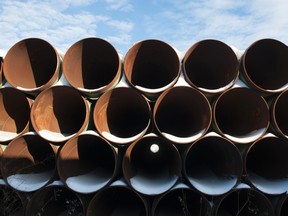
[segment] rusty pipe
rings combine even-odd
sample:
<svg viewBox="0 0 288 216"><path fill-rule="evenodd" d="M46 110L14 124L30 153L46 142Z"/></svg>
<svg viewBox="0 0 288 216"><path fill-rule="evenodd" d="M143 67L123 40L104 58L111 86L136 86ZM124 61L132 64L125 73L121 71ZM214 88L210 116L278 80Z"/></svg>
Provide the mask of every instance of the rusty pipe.
<svg viewBox="0 0 288 216"><path fill-rule="evenodd" d="M71 87L65 86L54 86L43 91L37 96L31 109L31 113L30 117L33 127L38 134L42 137L52 142L62 142L66 141L76 135L86 130L88 125L89 119L89 114L90 104L85 98L81 96L79 92Z"/></svg>
<svg viewBox="0 0 288 216"><path fill-rule="evenodd" d="M212 113L211 108L209 102L205 96L199 91L193 88L185 86L178 86L167 90L160 95L157 100L154 107L153 115L154 123L156 128L163 136L169 140L179 144L186 144L192 142L201 137L206 133L210 125L212 118Z"/></svg>
<svg viewBox="0 0 288 216"><path fill-rule="evenodd" d="M91 98L99 96L102 93L112 88L117 84L120 79L121 75L122 64L119 56L116 50L110 43L105 40L98 38L87 38L80 40L72 45L65 54L63 62L63 72L67 80L71 85L73 87Z"/></svg>
<svg viewBox="0 0 288 216"><path fill-rule="evenodd" d="M9 185L16 190L24 192L30 192L35 191L45 186L53 181L57 173L56 168L55 155L56 151L56 147L51 145L50 143L39 136L35 133L29 132L11 141L5 149L3 153L2 158L1 171L4 179L7 183Z"/></svg>
<svg viewBox="0 0 288 216"><path fill-rule="evenodd" d="M263 136L268 128L270 119L269 110L268 106L264 98L251 89L243 87L238 88L233 88L226 91L219 96L214 104L213 110L214 124L216 131L225 137L236 143L246 144L247 143L251 143Z"/></svg>
<svg viewBox="0 0 288 216"><path fill-rule="evenodd" d="M37 38L28 38L18 42L11 47L8 51L4 59L4 66L3 64L4 75L6 79L11 85L13 87L25 92L34 94L44 90L52 86L58 80L61 73L60 69L61 65L61 60L60 56L56 50L51 44L44 40Z"/></svg>
<svg viewBox="0 0 288 216"><path fill-rule="evenodd" d="M219 93L224 91L233 86L237 79L238 75L238 60L236 55L232 48L226 44L220 41L211 39L207 39L198 42L189 48L184 57L182 65L183 71L185 77L187 82L192 86L200 90L205 93L212 94Z"/></svg>
<svg viewBox="0 0 288 216"><path fill-rule="evenodd" d="M5 83L6 81L4 77L3 66L3 58L4 57L0 56L0 87L2 87Z"/></svg>
<svg viewBox="0 0 288 216"><path fill-rule="evenodd" d="M117 171L117 156L116 149L113 147L105 140L92 131L87 131L68 140L60 150L57 159L57 169L62 182L69 188L76 192L83 193L92 193L97 191L109 184L115 178Z"/></svg>
<svg viewBox="0 0 288 216"><path fill-rule="evenodd" d="M265 193L270 194L277 195L288 192L288 159L287 155L288 149L288 140L273 136L268 135L258 140L251 145L247 151L245 159L245 169L247 178L252 185L259 190Z"/></svg>
<svg viewBox="0 0 288 216"><path fill-rule="evenodd" d="M94 108L93 114L93 118L95 126L98 131L103 137L111 142L116 144L123 145L128 144L143 136L147 130L149 126L150 122L150 106L147 100L138 92L131 88L120 87L108 91L103 94L97 101Z"/></svg>
<svg viewBox="0 0 288 216"><path fill-rule="evenodd" d="M242 58L240 65L241 72L240 73L243 78L250 87L259 92L263 94L279 93L288 87L288 72L287 74L288 66L288 47L283 43L279 41L272 39L266 39L259 40L251 44L246 50Z"/></svg>
<svg viewBox="0 0 288 216"><path fill-rule="evenodd" d="M131 144L127 149L124 156L122 165L123 173L125 179L130 186L137 191L143 194L150 195L157 195L163 193L167 191L174 186L178 179L181 175L181 158L179 153L175 145L161 137L155 135L149 134Z"/></svg>
<svg viewBox="0 0 288 216"><path fill-rule="evenodd" d="M178 56L175 50L169 45L159 40L149 39L151 40L145 40L135 43L128 51L124 59L124 72L126 76L129 83L135 88L147 96L154 97L158 95L162 92L175 84L180 74L180 61Z"/></svg>

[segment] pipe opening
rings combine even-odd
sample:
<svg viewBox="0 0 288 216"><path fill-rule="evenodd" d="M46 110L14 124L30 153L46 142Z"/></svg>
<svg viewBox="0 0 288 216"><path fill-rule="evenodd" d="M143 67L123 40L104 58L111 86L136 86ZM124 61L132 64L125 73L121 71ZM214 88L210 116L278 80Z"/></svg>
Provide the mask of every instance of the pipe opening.
<svg viewBox="0 0 288 216"><path fill-rule="evenodd" d="M196 189L205 194L214 195L218 195L223 194L229 191L238 183L242 173L242 158L240 153L236 146L232 143L224 138L212 136L213 137L205 137L197 141L188 149L187 154L185 158L185 169L184 171L187 179Z"/></svg>
<svg viewBox="0 0 288 216"><path fill-rule="evenodd" d="M243 56L242 63L244 79L253 87L259 90L270 92L278 92L283 90L287 88L288 72L287 74L288 66L288 61L287 63L288 55L288 47L281 42L273 39L263 39L251 44L246 51Z"/></svg>
<svg viewBox="0 0 288 216"><path fill-rule="evenodd" d="M217 100L214 107L214 115L215 125L218 131L223 135L229 139L235 142L240 143L247 143L252 142L264 135L268 127L270 118L268 106L264 99L258 94L251 89L245 88L235 88L227 91L222 94Z"/></svg>
<svg viewBox="0 0 288 216"><path fill-rule="evenodd" d="M285 91L279 95L276 99L274 104L272 107L272 120L274 121L274 125L277 132L280 132L281 135L287 137L288 137L288 124L287 126L288 114L287 109L288 109L287 105L288 99L288 91Z"/></svg>
<svg viewBox="0 0 288 216"><path fill-rule="evenodd" d="M247 176L249 180L256 188L265 193L270 194L280 194L284 193L288 191L288 160L287 156L288 148L288 141L275 137L266 137L254 143L249 149L246 156L246 168Z"/></svg>
<svg viewBox="0 0 288 216"><path fill-rule="evenodd" d="M111 186L99 192L94 196L89 205L87 211L87 216L107 215L120 216L124 215L127 216L133 216L137 215L142 216L147 216L148 212L144 201L137 193L126 187L118 186Z"/></svg>
<svg viewBox="0 0 288 216"><path fill-rule="evenodd" d="M30 91L36 90L44 87L48 85L46 88L52 85L58 78L59 71L60 65L60 58L57 53L55 49L47 42L41 39L33 38L28 38L17 43L11 48L9 50L4 60L4 73L7 80L12 86L21 90Z"/></svg>
<svg viewBox="0 0 288 216"><path fill-rule="evenodd" d="M110 85L111 86L116 83L117 79L115 79L116 75L119 79L121 71L121 62L119 58L118 53L112 45L106 41L98 38L87 38L77 42L70 47L66 53L64 57L63 65L63 69L65 76L67 80L74 88L79 89L87 89L87 91L94 90Z"/></svg>
<svg viewBox="0 0 288 216"><path fill-rule="evenodd" d="M103 139L95 135L83 134L69 140L62 148L60 152L57 160L58 170L60 177L65 184L71 189L77 192L84 193L91 193L96 191L102 188L107 185L115 174L116 170L116 154L113 149L112 146Z"/></svg>
<svg viewBox="0 0 288 216"><path fill-rule="evenodd" d="M230 87L234 84L238 76L238 60L236 55L232 49L227 45L221 41L213 40L204 40L195 44L187 51L183 60L183 70L189 84L203 91L212 93L221 92Z"/></svg>
<svg viewBox="0 0 288 216"><path fill-rule="evenodd" d="M31 112L31 121L34 128L37 133L45 139L56 142L59 142L67 140L76 134L81 132L87 127L89 118L89 107L88 103L77 91L70 87L64 86L56 86L48 89L40 93L36 98L32 107Z"/></svg>
<svg viewBox="0 0 288 216"><path fill-rule="evenodd" d="M144 194L151 195L155 195L160 194L170 189L176 182L181 173L181 161L179 153L176 147L172 144L159 137L149 137L149 136L141 139L129 146L125 154L123 161L123 170L124 176L128 183L137 191ZM150 150L152 145L157 145L159 149L156 153Z"/></svg>
<svg viewBox="0 0 288 216"><path fill-rule="evenodd" d="M94 122L96 127L100 134L110 141L121 144L131 142L142 136L146 131L150 123L150 107L148 101L139 93L131 88L127 88L121 87L109 91L103 94L98 100L95 106L94 113Z"/></svg>
<svg viewBox="0 0 288 216"><path fill-rule="evenodd" d="M30 116L30 104L28 100L24 94L18 90L13 88L8 87L0 89L0 129L1 127L0 134L0 141L9 141L15 138L24 132L28 131L28 127Z"/></svg>
<svg viewBox="0 0 288 216"><path fill-rule="evenodd" d="M175 83L177 79L180 74L180 62L176 52L171 46L161 41L155 40L145 40L140 42L139 42L132 46L127 53L124 60L124 68L125 74L128 80L131 84L137 88L146 92L157 92L162 91L162 88L167 88Z"/></svg>
<svg viewBox="0 0 288 216"><path fill-rule="evenodd" d="M15 189L19 191L27 192L31 192L39 189L43 187L49 183L53 178L55 174L55 153L53 148L48 142L37 135L27 134L13 140L6 148L2 156L2 167L1 169L3 177L8 184Z"/></svg>
<svg viewBox="0 0 288 216"><path fill-rule="evenodd" d="M167 90L159 96L156 102L154 110L154 117L155 125L159 132L166 138L174 142L179 143L188 143L194 141L204 135L208 129L210 125L212 117L211 108L208 101L204 95L198 91L190 87L174 87L174 88Z"/></svg>

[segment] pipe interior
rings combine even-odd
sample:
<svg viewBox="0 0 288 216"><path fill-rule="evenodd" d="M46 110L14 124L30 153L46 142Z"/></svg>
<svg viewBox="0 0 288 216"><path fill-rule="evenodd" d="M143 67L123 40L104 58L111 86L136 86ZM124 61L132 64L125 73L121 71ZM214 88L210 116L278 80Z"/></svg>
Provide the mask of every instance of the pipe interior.
<svg viewBox="0 0 288 216"><path fill-rule="evenodd" d="M222 88L231 85L236 79L238 75L238 61L236 56L232 49L227 45L219 41L215 40L205 40L197 43L190 48L187 52L183 63L185 75L187 76L189 81L195 86L199 88L203 88L209 90L214 90Z"/></svg>
<svg viewBox="0 0 288 216"><path fill-rule="evenodd" d="M288 105L288 91L285 91L279 96L276 102L275 107L273 111L274 119L275 117L275 122L280 131L286 136L288 136L288 123L287 125L288 117L288 111L287 113Z"/></svg>
<svg viewBox="0 0 288 216"><path fill-rule="evenodd" d="M0 211L2 215L16 216L20 216L24 215L24 207L21 199L17 192L7 186L1 185L0 188L0 199L1 203L0 207Z"/></svg>
<svg viewBox="0 0 288 216"><path fill-rule="evenodd" d="M287 63L288 55L288 47L284 44L278 41L271 39L263 39L265 40L260 40L254 43L249 47L244 55L244 60L242 63L244 66L244 73L249 77L252 82L262 89L275 90L279 89L287 85L288 75L287 71L288 69L288 61Z"/></svg>
<svg viewBox="0 0 288 216"><path fill-rule="evenodd" d="M130 189L123 187L117 186L108 187L108 188L96 194L89 204L87 211L87 216L105 215L122 216L133 216L137 215L142 216L147 216L148 213L143 200L135 192Z"/></svg>
<svg viewBox="0 0 288 216"><path fill-rule="evenodd" d="M178 76L180 72L180 63L177 54L174 49L167 44L163 42L155 40L147 40L135 44L127 53L124 62L124 68L126 76L129 82L133 85L137 87L138 86L149 89L155 89L167 86L175 81Z"/></svg>
<svg viewBox="0 0 288 216"><path fill-rule="evenodd" d="M288 160L287 156L288 148L288 144L287 140L282 139L274 137L268 137L262 139L258 141L251 147L247 153L246 160L246 170L248 178L256 188L260 189L259 190L269 194L278 194L285 193L288 189Z"/></svg>
<svg viewBox="0 0 288 216"><path fill-rule="evenodd" d="M43 40L34 38L30 38L21 41L17 43L10 49L5 57L4 62L4 73L6 78L11 85L15 87L20 87L30 89L41 87L51 80L55 73L60 73L57 71L58 63L58 59L57 54L54 48L47 42Z"/></svg>
<svg viewBox="0 0 288 216"><path fill-rule="evenodd" d="M166 191L172 187L176 182L181 172L181 161L180 156L178 151L174 145L166 141L161 138L155 137L146 137L143 138L133 145L131 145L127 151L123 160L123 172L126 179L135 190L142 193L151 195L152 194L159 194Z"/></svg>
<svg viewBox="0 0 288 216"><path fill-rule="evenodd" d="M279 208L279 215L276 216L284 216L288 215L288 200L286 195L286 199L285 197L284 201Z"/></svg>
<svg viewBox="0 0 288 216"><path fill-rule="evenodd" d="M59 174L67 186L75 191L83 193L88 193L96 191L100 189L106 185L112 178L114 174L116 166L116 161L114 153L111 146L107 142L101 138L96 136L90 135L81 135L76 138L68 141L61 150L58 160L58 168Z"/></svg>
<svg viewBox="0 0 288 216"><path fill-rule="evenodd" d="M101 39L95 38L87 38L76 43L70 47L65 55L63 63L63 69L65 76L71 85L77 88L93 89L97 89L105 86L110 84L113 80L119 71L121 66L119 57L117 52L112 45L105 41Z"/></svg>

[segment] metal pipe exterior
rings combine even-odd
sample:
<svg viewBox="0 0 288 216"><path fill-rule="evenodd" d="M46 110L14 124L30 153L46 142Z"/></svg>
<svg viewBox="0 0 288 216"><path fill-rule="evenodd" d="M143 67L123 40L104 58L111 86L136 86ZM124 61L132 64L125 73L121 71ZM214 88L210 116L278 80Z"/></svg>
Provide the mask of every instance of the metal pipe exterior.
<svg viewBox="0 0 288 216"><path fill-rule="evenodd" d="M122 167L123 171L123 175L129 186L130 186L138 192L142 194L149 195L158 195L167 191L174 186L177 181L181 175L181 170L182 168L180 155L175 145L168 141L163 138L150 134L149 134L131 144L127 149L124 156L123 161Z"/></svg>
<svg viewBox="0 0 288 216"><path fill-rule="evenodd" d="M110 43L105 40L98 38L85 38L73 44L68 50L65 54L63 62L63 72L67 80L71 85L73 87L81 92L91 98L99 96L102 93L112 88L119 82L121 75L122 65L121 60L116 50Z"/></svg>
<svg viewBox="0 0 288 216"><path fill-rule="evenodd" d="M61 61L60 56L52 45L46 41L38 38L28 38L18 42L9 49L4 59L4 63L3 68L5 77L7 80L13 87L25 92L28 93L36 94L52 86L58 79L61 73L60 69L61 67Z"/></svg>
<svg viewBox="0 0 288 216"><path fill-rule="evenodd" d="M233 88L226 91L220 95L217 99L214 104L213 110L214 124L216 131L225 137L236 143L243 144L251 143L260 138L264 135L268 128L270 119L269 108L264 98L251 89L243 87L238 88Z"/></svg>
<svg viewBox="0 0 288 216"><path fill-rule="evenodd" d="M198 42L189 48L184 57L182 65L183 71L185 77L187 82L192 86L200 90L205 93L212 94L223 92L233 86L233 85L237 79L239 71L238 70L238 60L236 55L232 48L231 48L226 44L220 41L211 39L207 39Z"/></svg>
<svg viewBox="0 0 288 216"><path fill-rule="evenodd" d="M131 88L120 87L108 91L103 94L97 101L95 105L93 113L93 117L94 123L100 135L111 142L120 145L127 145L138 139L143 136L146 132L150 124L151 114L151 109L149 104L146 98L138 92Z"/></svg>
<svg viewBox="0 0 288 216"><path fill-rule="evenodd" d="M57 143L66 141L74 136L75 136L86 130L89 122L89 114L90 104L85 98L81 96L79 92L71 87L65 86L54 86L50 88L43 91L37 96L31 109L31 115L30 117L33 127L38 134L45 139Z"/></svg>
<svg viewBox="0 0 288 216"><path fill-rule="evenodd" d="M150 39L151 40L145 40L135 43L128 51L125 57L124 62L124 72L126 76L129 83L135 88L147 96L154 98L162 92L167 89L173 86L176 82L180 74L180 61L178 56L175 50L169 45L163 41Z"/></svg>
<svg viewBox="0 0 288 216"><path fill-rule="evenodd" d="M210 105L208 99L199 91L191 87L182 86L178 86L167 90L160 95L157 100L154 107L153 114L154 124L159 133L167 139L174 142L178 144L185 144L190 143L203 136L207 131L211 123L212 119L212 113Z"/></svg>
<svg viewBox="0 0 288 216"><path fill-rule="evenodd" d="M288 81L288 72L287 74L288 66L287 60L288 58L288 47L283 43L277 40L267 38L259 40L251 44L246 50L242 58L240 66L241 71L241 75L250 87L259 92L263 94L267 94L278 93L286 89L288 86L287 79Z"/></svg>

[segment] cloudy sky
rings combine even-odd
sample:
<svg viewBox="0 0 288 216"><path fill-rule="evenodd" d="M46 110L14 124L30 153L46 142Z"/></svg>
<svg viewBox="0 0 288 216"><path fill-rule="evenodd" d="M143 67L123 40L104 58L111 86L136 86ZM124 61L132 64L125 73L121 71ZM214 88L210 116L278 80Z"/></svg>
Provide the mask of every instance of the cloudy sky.
<svg viewBox="0 0 288 216"><path fill-rule="evenodd" d="M6 51L18 41L29 37L38 37L48 41L56 48L64 52L74 43L87 37L100 37L110 42L121 54L125 54L132 45L139 40L152 39L157 39L165 41L181 51L185 51L197 41L209 38L220 40L241 50L245 50L253 41L264 38L274 38L288 45L288 0L282 0L175 0L56 0L0 0L0 24L1 28L0 39L0 49Z"/></svg>

